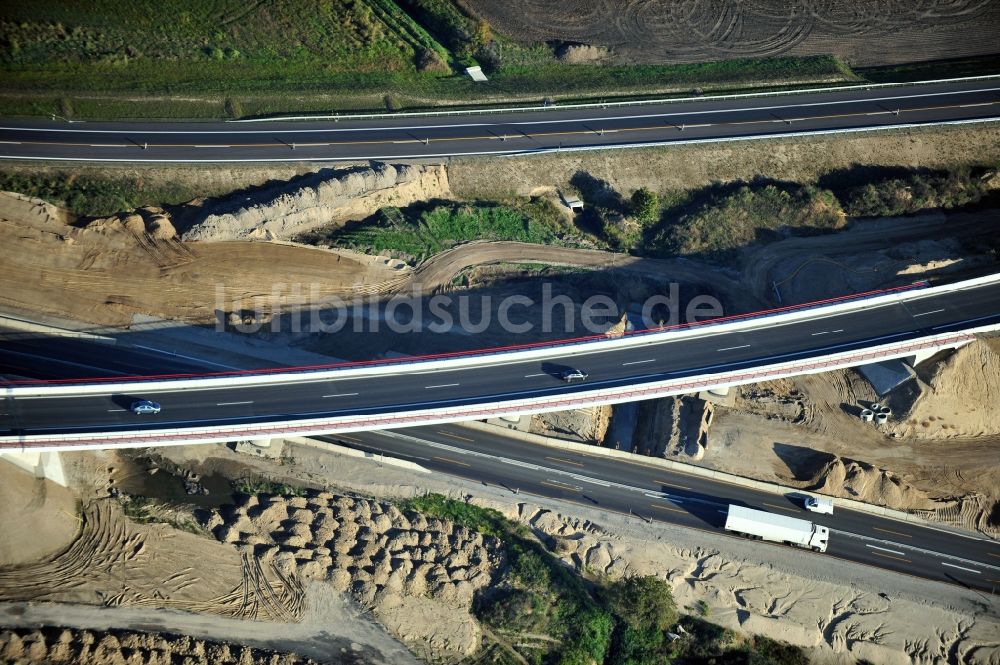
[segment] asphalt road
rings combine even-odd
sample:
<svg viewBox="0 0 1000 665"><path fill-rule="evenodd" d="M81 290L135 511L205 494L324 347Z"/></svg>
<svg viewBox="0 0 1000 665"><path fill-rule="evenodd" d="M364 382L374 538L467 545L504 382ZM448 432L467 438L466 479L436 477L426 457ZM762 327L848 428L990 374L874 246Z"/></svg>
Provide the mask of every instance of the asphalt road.
<svg viewBox="0 0 1000 665"><path fill-rule="evenodd" d="M120 123L0 120L0 158L25 159L146 162L301 161L423 158L473 154L495 154L731 138L995 118L1000 116L1000 81L986 80L804 94L787 96L677 102L667 104L478 115L361 120L246 123L205 122L201 123L156 122Z"/></svg>
<svg viewBox="0 0 1000 665"><path fill-rule="evenodd" d="M635 516L639 519L663 522L722 533L728 503L808 520L831 529L828 551L814 556L832 556L889 570L995 593L1000 589L1000 542L960 532L891 519L837 507L832 515L820 515L803 510L802 495L775 495L711 479L668 470L644 462L639 455L634 462L519 441L499 433L485 433L458 425L440 425L400 430L363 432L321 437L353 448L411 460L431 470L505 488L512 493L545 496ZM762 542L761 547L782 547Z"/></svg>
<svg viewBox="0 0 1000 665"><path fill-rule="evenodd" d="M516 361L425 372L411 366L398 373L329 380L301 379L293 383L197 389L163 389L141 394L74 395L7 398L0 409L0 432L35 434L119 431L133 429L175 429L198 426L244 424L326 416L394 413L437 407L483 404L527 397L560 396L599 387L640 386L645 383L752 367L782 361L813 357L993 323L1000 322L1000 284L996 283L963 290L915 297L909 300L826 315L777 325L765 318L753 329L729 332L712 332L711 326L698 336L600 352L585 352L562 359L554 354L549 360ZM138 417L127 409L136 399L152 399L163 404L160 414ZM588 380L567 385L557 377L567 367L579 368L590 374ZM108 347L102 354L114 358L116 350Z"/></svg>
<svg viewBox="0 0 1000 665"><path fill-rule="evenodd" d="M205 365L183 359L166 352L120 345L107 344L82 338L52 337L12 330L0 326L0 374L41 379L83 379L99 376L105 377L128 376L150 372L163 373L195 373L205 371Z"/></svg>
<svg viewBox="0 0 1000 665"><path fill-rule="evenodd" d="M833 516L811 514L803 510L800 497L770 494L719 481L656 467L639 457L627 461L596 454L583 454L520 441L498 432L486 433L456 425L440 425L388 432L362 432L324 437L358 449L412 460L433 471L502 487L513 493L546 496L634 516L636 520L650 520L723 533L726 506L731 503L810 520L831 528L830 547L825 555L802 552L802 556L833 556L872 566L994 593L1000 588L1000 543L971 535L888 519L837 507ZM0 343L0 370L11 372L11 363L24 364L28 356L35 360L24 365L24 371L58 376L82 371L112 376L124 373L201 370L156 350L115 347L83 340L34 338L26 340L14 333ZM761 547L780 547L769 543L757 543Z"/></svg>

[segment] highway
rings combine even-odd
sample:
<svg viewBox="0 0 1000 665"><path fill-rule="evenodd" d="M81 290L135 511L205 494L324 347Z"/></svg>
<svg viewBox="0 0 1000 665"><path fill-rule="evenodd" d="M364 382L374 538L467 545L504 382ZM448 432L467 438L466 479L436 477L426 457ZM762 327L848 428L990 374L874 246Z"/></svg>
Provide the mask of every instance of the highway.
<svg viewBox="0 0 1000 665"><path fill-rule="evenodd" d="M482 356L482 363L425 371L418 365L402 365L398 372L310 380L308 372L288 382L258 385L173 388L168 385L140 393L129 391L93 394L7 396L0 417L0 435L61 434L139 430L180 430L186 427L263 423L343 415L394 414L429 408L482 405L528 397L561 397L598 388L634 387L653 382L712 374L847 351L1000 322L1000 282L992 281L953 291L911 292L907 300L858 305L856 309L826 314L818 308L814 317L777 322L765 316L752 327L734 330L706 328L699 336L658 337L645 344L588 352L586 346L554 347L546 359L504 360L505 356ZM151 399L162 403L162 413L139 417L127 410L136 399ZM558 377L569 366L589 372L588 380L567 385ZM115 355L113 346L105 353Z"/></svg>
<svg viewBox="0 0 1000 665"><path fill-rule="evenodd" d="M650 520L723 533L726 506L731 503L808 520L831 528L828 553L814 556L831 556L928 579L957 584L995 593L1000 587L1000 543L981 536L882 517L837 506L832 515L820 515L805 511L800 496L770 494L717 480L677 472L650 464L639 456L630 461L529 443L497 433L484 432L457 425L440 425L392 431L358 432L321 437L361 450L407 459L433 471L466 478L515 492L550 497Z"/></svg>
<svg viewBox="0 0 1000 665"><path fill-rule="evenodd" d="M804 512L799 497L776 495L720 481L661 468L638 456L632 461L523 442L500 431L484 432L457 425L439 425L403 430L359 432L323 437L360 450L411 460L431 470L503 488L526 498L530 495L554 498L633 516L641 519L722 533L726 505L732 503L815 521L832 529L829 551L822 555L803 552L802 556L828 556L993 593L1000 587L1000 544L980 536L890 519L838 507L832 516ZM40 339L0 344L0 368L10 372L8 362L21 363L25 352L41 360L32 370L36 375L57 375L63 371L80 371L74 364L62 366L61 347L66 346L67 354L112 377L123 371L187 371L189 365L170 365L178 360L151 350L137 350L84 341L59 339L55 345ZM760 542L762 548L779 546Z"/></svg>
<svg viewBox="0 0 1000 665"><path fill-rule="evenodd" d="M404 117L369 120L277 121L271 123L177 122L143 122L125 123L0 120L0 158L21 159L142 162L306 161L428 158L480 154L503 154L728 139L1000 118L1000 79L989 79L883 88L830 91L785 96L683 101L661 104L536 111L459 116Z"/></svg>

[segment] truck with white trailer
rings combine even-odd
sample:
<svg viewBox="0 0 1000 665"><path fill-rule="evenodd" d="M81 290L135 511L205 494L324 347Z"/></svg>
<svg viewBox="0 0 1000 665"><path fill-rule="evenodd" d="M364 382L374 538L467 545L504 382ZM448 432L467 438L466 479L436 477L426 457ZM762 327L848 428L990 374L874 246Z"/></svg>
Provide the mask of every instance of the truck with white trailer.
<svg viewBox="0 0 1000 665"><path fill-rule="evenodd" d="M747 537L808 548L820 552L826 552L829 536L829 528L801 519L779 515L735 505L729 505L725 528L727 530Z"/></svg>

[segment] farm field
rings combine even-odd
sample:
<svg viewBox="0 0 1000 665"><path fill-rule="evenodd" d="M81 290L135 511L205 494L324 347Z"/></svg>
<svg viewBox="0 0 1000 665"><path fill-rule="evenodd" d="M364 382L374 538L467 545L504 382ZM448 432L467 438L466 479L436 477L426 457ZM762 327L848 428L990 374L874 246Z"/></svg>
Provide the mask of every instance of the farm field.
<svg viewBox="0 0 1000 665"><path fill-rule="evenodd" d="M951 2L900 0L806 0L727 3L704 0L686 0L674 2L645 2L641 0L569 0L554 11L546 0L463 0L469 11L490 24L497 31L527 45L555 40L607 48L613 60L630 63L685 63L727 59L832 54L856 68L996 54L996 31L1000 21L1000 4L986 0L955 0Z"/></svg>
<svg viewBox="0 0 1000 665"><path fill-rule="evenodd" d="M721 52L704 62L664 64L606 60L600 50L563 49L540 43L516 44L506 32L503 15L496 30L449 0L416 3L409 0L330 0L316 4L300 0L247 3L213 0L202 3L96 0L85 7L49 0L30 4L4 3L0 8L0 114L8 116L53 116L71 119L162 118L230 118L281 113L422 108L444 105L515 103L621 96L688 94L692 92L835 83L857 80L857 76L838 59L827 55L762 58ZM480 63L489 74L489 84L475 84L462 73L465 65Z"/></svg>

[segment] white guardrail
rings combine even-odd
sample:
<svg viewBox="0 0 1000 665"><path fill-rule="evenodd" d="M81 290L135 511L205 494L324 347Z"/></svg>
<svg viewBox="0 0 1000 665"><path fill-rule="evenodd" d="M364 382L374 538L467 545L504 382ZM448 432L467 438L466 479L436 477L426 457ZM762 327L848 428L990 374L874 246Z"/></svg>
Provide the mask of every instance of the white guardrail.
<svg viewBox="0 0 1000 665"><path fill-rule="evenodd" d="M933 335L906 342L877 345L863 351L852 351L830 354L821 358L772 364L746 370L734 370L710 375L646 383L639 387L612 387L576 393L560 397L539 397L452 408L435 408L376 415L353 415L240 425L196 427L170 430L143 430L109 433L54 434L0 437L0 449L16 452L26 450L44 452L173 445L323 434L404 427L527 414L541 411L583 408L603 404L641 400L700 391L711 388L730 386L833 370L894 358L906 357L923 351L960 346L973 341L976 333L1000 330L1000 323L960 332Z"/></svg>
<svg viewBox="0 0 1000 665"><path fill-rule="evenodd" d="M745 98L768 97L855 90L886 89L938 84L1000 79L1000 75L977 76L894 83L862 83L848 85L782 90L767 90L757 92L634 100L591 102L572 104L544 104L536 106L501 107L403 112L381 112L375 113L281 116L228 120L232 123L247 123L320 120L346 121L355 120L442 116L475 115L600 108L669 104L697 101L720 101Z"/></svg>
<svg viewBox="0 0 1000 665"><path fill-rule="evenodd" d="M408 358L377 364L349 365L327 369L290 370L265 374L255 373L208 377L126 381L60 385L38 384L4 387L3 395L9 397L103 394L115 392L150 392L191 388L208 389L213 388L293 383L394 374L413 368L423 371L486 366L530 360L564 358L577 355L658 344L708 334L716 335L761 327L771 327L805 319L816 318L842 312L866 309L1000 283L1000 273L938 286L908 290L830 304L718 323L709 322L685 328L629 334L624 336L548 345L539 345L530 348L432 359Z"/></svg>

